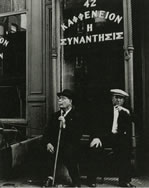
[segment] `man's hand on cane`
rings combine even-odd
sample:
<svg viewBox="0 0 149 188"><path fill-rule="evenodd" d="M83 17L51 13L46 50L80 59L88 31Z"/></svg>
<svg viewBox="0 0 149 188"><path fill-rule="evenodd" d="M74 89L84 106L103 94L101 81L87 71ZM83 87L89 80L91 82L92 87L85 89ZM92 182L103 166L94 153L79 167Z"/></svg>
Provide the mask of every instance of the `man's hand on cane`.
<svg viewBox="0 0 149 188"><path fill-rule="evenodd" d="M64 116L62 114L58 119L60 122L60 128L65 128L66 126L66 121Z"/></svg>
<svg viewBox="0 0 149 188"><path fill-rule="evenodd" d="M50 143L48 143L47 146L47 151L51 152L49 153L54 153L55 151L54 150L54 146Z"/></svg>

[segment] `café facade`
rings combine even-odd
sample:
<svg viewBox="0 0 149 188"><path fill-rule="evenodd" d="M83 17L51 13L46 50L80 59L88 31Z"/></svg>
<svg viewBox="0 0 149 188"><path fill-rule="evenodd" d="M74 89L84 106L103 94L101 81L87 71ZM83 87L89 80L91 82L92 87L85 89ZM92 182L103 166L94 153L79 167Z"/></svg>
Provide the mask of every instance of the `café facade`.
<svg viewBox="0 0 149 188"><path fill-rule="evenodd" d="M33 139L42 135L44 127L49 123L50 114L58 109L56 93L66 88L75 91L78 107L87 114L91 112L90 119L94 123L100 103L103 106L106 99L106 91L112 88L120 88L127 91L131 97L128 103L135 114L137 120L132 126L133 163L137 168L140 160L140 152L148 156L149 151L148 146L149 118L148 114L149 108L148 93L149 95L148 61L149 57L148 52L149 47L148 43L149 35L147 31L149 18L147 11L149 7L149 3L145 0L63 0L1 0L0 5L0 101L1 107L0 114L1 128L5 128L18 130L24 140ZM85 134L89 134L90 126L88 123Z"/></svg>

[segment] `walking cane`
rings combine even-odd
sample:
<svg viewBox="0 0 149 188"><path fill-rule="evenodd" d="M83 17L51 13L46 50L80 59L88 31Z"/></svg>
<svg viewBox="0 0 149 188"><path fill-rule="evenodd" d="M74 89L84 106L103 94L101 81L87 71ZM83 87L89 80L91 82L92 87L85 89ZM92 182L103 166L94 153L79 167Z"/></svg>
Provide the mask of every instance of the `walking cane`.
<svg viewBox="0 0 149 188"><path fill-rule="evenodd" d="M57 146L55 159L54 166L53 175L52 186L54 186L55 182L56 171L57 165L58 156L60 143L61 135L61 134L63 123L64 122L60 121L59 134L58 135Z"/></svg>

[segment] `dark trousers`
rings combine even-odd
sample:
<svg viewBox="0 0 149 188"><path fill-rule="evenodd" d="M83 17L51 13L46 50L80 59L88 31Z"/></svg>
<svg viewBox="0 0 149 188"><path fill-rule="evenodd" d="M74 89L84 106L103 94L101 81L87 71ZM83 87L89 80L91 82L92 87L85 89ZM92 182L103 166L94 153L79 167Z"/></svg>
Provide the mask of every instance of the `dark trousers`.
<svg viewBox="0 0 149 188"><path fill-rule="evenodd" d="M103 157L106 157L103 153L103 149L104 148L108 147L112 148L113 153L114 155L114 159L117 164L118 170L119 181L122 182L130 182L131 178L131 154L130 143L126 135L111 134L106 137L103 140L103 148L96 148L90 148L89 152L90 170L89 170L90 172L88 176L89 176L90 181L91 181L95 180L95 176L96 178L100 170L104 168L104 164L103 161L104 161ZM109 158L105 159L107 160Z"/></svg>
<svg viewBox="0 0 149 188"><path fill-rule="evenodd" d="M78 152L77 148L71 145L66 145L62 147L60 147L60 148L58 156L58 162L59 164L63 164L68 170L70 176L72 180L72 185L80 185L80 178L78 162L78 158L77 156ZM52 154L48 152L48 156L47 154L48 160L48 174L49 176L53 176L54 165L55 159L55 154Z"/></svg>
<svg viewBox="0 0 149 188"><path fill-rule="evenodd" d="M101 148L97 148L93 147L94 148L89 148L88 152L88 156L86 157L88 157L87 172L88 181L90 181L87 183L91 184L89 183L95 183L96 179L96 177L102 174L103 172L100 171L103 169L103 150Z"/></svg>

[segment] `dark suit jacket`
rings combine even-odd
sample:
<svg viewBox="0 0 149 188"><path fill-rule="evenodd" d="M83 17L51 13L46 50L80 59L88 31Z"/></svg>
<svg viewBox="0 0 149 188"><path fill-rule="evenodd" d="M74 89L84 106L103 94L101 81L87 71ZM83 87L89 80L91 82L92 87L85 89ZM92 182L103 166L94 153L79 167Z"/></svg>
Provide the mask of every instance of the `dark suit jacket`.
<svg viewBox="0 0 149 188"><path fill-rule="evenodd" d="M70 145L74 148L76 148L78 147L80 143L80 139L82 135L83 127L83 120L81 116L78 112L77 113L73 107L72 109L67 115L65 118L66 122L66 128L62 130L60 143L62 147L66 147L69 145ZM57 143L58 135L59 130L60 122L58 119L60 115L60 111L54 113L51 118L49 126L46 127L45 130L43 137L44 144L50 143L54 146L56 147Z"/></svg>
<svg viewBox="0 0 149 188"><path fill-rule="evenodd" d="M100 117L100 119L98 125L96 125L95 131L93 133L92 138L100 138L104 143L105 137L107 140L107 137L111 135L112 126L113 122L113 105L111 104L103 108L99 115ZM131 120L131 115L127 114L125 111L121 110L119 113L118 122L118 134L120 137L121 138L124 134L130 145L132 131Z"/></svg>

